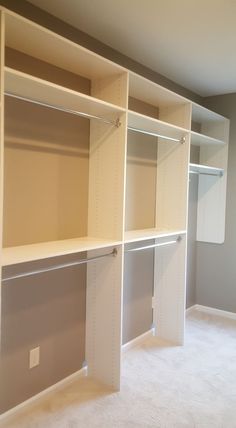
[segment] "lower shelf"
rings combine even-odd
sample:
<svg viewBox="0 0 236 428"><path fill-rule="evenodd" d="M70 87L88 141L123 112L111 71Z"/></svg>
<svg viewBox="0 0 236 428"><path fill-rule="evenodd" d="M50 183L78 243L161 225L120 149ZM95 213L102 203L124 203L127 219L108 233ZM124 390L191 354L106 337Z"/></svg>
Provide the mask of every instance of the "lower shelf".
<svg viewBox="0 0 236 428"><path fill-rule="evenodd" d="M92 250L100 249L118 245L122 242L117 241L101 239L90 237L81 237L81 238L53 241L21 246L4 248L2 254L2 266L7 266L15 264L53 257Z"/></svg>

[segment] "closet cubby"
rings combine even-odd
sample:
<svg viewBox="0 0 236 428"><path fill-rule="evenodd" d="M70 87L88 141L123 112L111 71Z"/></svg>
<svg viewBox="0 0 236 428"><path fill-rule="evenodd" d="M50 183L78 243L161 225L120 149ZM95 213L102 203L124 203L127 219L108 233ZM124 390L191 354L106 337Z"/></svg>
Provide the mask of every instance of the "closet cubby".
<svg viewBox="0 0 236 428"><path fill-rule="evenodd" d="M154 83L143 77L131 72L129 76L129 100L128 107L130 111L134 111L157 119L156 123L160 126L164 126L164 123L172 125L179 128L190 129L190 102L186 99ZM166 131L168 128L166 125Z"/></svg>
<svg viewBox="0 0 236 428"><path fill-rule="evenodd" d="M226 191L227 177L228 142L229 126L229 120L199 105L193 104L192 109L192 126L191 139L190 166L189 164L190 180L192 174L198 174L198 203L197 226L197 233L196 240L204 242L224 243L225 223Z"/></svg>
<svg viewBox="0 0 236 428"><path fill-rule="evenodd" d="M224 117L201 106L192 102L192 118L191 122L192 140L192 144L201 146L211 144L220 145L225 143L225 137L227 133L227 122Z"/></svg>
<svg viewBox="0 0 236 428"><path fill-rule="evenodd" d="M121 107L126 107L127 101L126 88L127 90L127 82L126 75L123 68L111 62L67 39L24 18L9 12L5 14L5 44L7 49L14 50L26 56L42 61L42 65L36 73L40 78L43 73L43 65L47 63L60 69L65 70L81 78L86 78L89 82L89 93L90 97L99 99ZM24 66L18 61L17 68L23 71L30 66L26 62ZM51 82L52 74L47 73L47 77ZM6 55L6 58L10 57Z"/></svg>
<svg viewBox="0 0 236 428"><path fill-rule="evenodd" d="M137 240L171 234L178 230L186 230L186 210L185 210L187 190L186 185L186 178L188 174L188 163L189 143L187 134L184 141L175 142L129 130L127 140L126 190L126 197L125 224L126 228L125 237L125 242L131 242Z"/></svg>
<svg viewBox="0 0 236 428"><path fill-rule="evenodd" d="M52 240L51 251L55 251L54 255L79 249L83 250L102 247L122 240L122 209L121 201L122 189L117 179L123 161L119 151L123 144L119 143L124 125L117 128L113 125L102 124L67 113L10 97L6 97L5 109L4 188L3 245L9 258L11 252L14 262L17 253L22 258L24 252L27 257L40 257L45 257L45 250L51 246L47 243ZM99 157L103 167L97 166ZM105 220L105 206L107 211L107 217ZM26 248L30 244L30 249Z"/></svg>

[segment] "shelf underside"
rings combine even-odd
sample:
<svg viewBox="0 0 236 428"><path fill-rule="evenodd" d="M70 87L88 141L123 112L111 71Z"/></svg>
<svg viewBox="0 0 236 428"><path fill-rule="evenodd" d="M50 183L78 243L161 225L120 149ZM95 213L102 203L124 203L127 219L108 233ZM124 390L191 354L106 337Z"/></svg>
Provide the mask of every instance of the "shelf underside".
<svg viewBox="0 0 236 428"><path fill-rule="evenodd" d="M65 240L53 241L21 246L4 248L2 256L2 265L7 266L16 264L59 256L99 249L116 246L121 244L121 242L117 241L101 239L89 237L82 237L78 238Z"/></svg>
<svg viewBox="0 0 236 428"><path fill-rule="evenodd" d="M150 239L162 238L167 237L185 234L187 230L160 230L156 229L151 229L136 230L126 231L125 234L125 243L128 243L142 241Z"/></svg>
<svg viewBox="0 0 236 428"><path fill-rule="evenodd" d="M131 127L147 133L149 132L161 135L164 137L168 137L180 140L185 137L188 131L184 129L153 118L146 116L142 114L130 111L128 113L128 127Z"/></svg>
<svg viewBox="0 0 236 428"><path fill-rule="evenodd" d="M99 117L105 119L116 120L124 110L111 104L77 92L52 83L12 69L5 67L5 92L14 96L28 99L30 101L46 104L54 108L71 110L77 112Z"/></svg>

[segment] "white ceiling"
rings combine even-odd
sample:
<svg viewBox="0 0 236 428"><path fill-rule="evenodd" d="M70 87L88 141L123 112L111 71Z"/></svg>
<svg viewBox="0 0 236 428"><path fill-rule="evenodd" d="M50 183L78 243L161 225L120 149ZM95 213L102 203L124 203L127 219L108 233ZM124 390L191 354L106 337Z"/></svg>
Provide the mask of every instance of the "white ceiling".
<svg viewBox="0 0 236 428"><path fill-rule="evenodd" d="M79 0L31 0L30 2L85 32L106 44L185 87L203 96L236 92L236 0Z"/></svg>

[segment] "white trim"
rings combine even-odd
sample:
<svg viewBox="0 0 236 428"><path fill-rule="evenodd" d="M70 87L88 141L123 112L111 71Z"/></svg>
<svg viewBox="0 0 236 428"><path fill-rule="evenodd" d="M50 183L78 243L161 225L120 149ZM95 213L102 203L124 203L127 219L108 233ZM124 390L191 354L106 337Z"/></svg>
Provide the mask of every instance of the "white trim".
<svg viewBox="0 0 236 428"><path fill-rule="evenodd" d="M122 345L122 351L123 353L126 352L131 349L137 346L142 343L148 338L154 335L154 329L151 329L137 337L130 341L125 344Z"/></svg>
<svg viewBox="0 0 236 428"><path fill-rule="evenodd" d="M196 305L196 304L192 306L188 308L187 308L185 312L186 312L186 314L190 313L195 310L197 310L197 306L198 306L200 305Z"/></svg>
<svg viewBox="0 0 236 428"><path fill-rule="evenodd" d="M201 305L196 304L195 306L194 304L194 309L198 310L199 311L214 315L225 317L227 318L236 320L236 313L222 310L214 308Z"/></svg>
<svg viewBox="0 0 236 428"><path fill-rule="evenodd" d="M27 407L31 404L37 401L37 402L44 398L45 396L57 391L63 388L71 383L75 380L81 377L83 377L87 375L87 367L83 367L83 368L58 382L26 400L2 414L0 416L0 421L8 417L14 416L17 413Z"/></svg>

